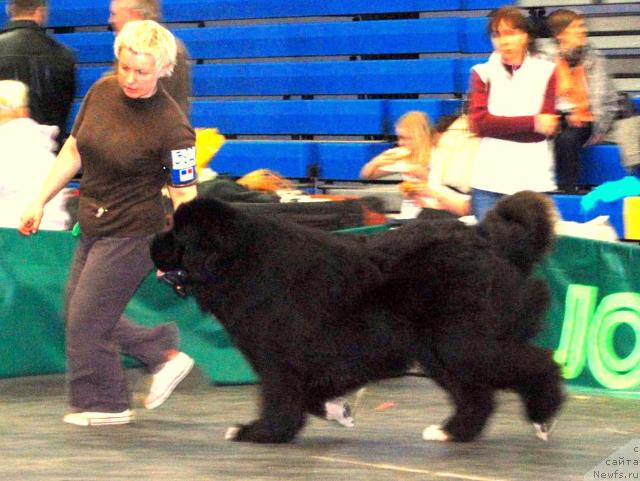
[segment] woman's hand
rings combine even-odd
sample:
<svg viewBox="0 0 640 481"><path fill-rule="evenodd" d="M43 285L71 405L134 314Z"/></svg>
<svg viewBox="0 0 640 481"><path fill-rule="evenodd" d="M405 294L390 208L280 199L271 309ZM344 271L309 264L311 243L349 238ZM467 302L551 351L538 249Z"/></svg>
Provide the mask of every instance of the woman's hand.
<svg viewBox="0 0 640 481"><path fill-rule="evenodd" d="M585 124L584 122L580 120L578 116L574 113L570 113L566 118L568 125L575 128L580 128L584 126Z"/></svg>
<svg viewBox="0 0 640 481"><path fill-rule="evenodd" d="M42 219L43 213L43 206L36 204L32 204L24 211L21 217L20 222L18 227L18 231L23 235L28 236L37 233L40 224Z"/></svg>
<svg viewBox="0 0 640 481"><path fill-rule="evenodd" d="M535 116L534 124L534 128L535 132L539 133L547 137L553 136L556 132L558 128L559 124L559 116L555 114L540 114Z"/></svg>
<svg viewBox="0 0 640 481"><path fill-rule="evenodd" d="M435 198L435 194L434 190L427 182L419 181L405 181L399 184L399 188L401 192L405 198L411 198L428 197Z"/></svg>

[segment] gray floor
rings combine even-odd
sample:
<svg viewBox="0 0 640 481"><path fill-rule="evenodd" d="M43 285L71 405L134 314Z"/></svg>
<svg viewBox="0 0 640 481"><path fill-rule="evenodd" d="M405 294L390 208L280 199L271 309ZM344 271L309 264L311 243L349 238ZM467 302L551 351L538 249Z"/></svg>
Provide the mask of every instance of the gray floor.
<svg viewBox="0 0 640 481"><path fill-rule="evenodd" d="M279 446L262 446L228 442L223 439L227 426L249 420L255 411L257 386L214 387L194 371L164 405L153 412L137 407L137 420L133 425L95 428L81 428L63 424L61 420L66 408L63 375L0 380L0 480L323 480L465 480L486 481L509 480L570 480L595 479L584 475L614 452L636 438L640 445L640 412L637 400L571 393L550 443L544 443L535 438L532 429L520 415L521 408L516 398L509 393L500 396L496 414L481 440L468 444L426 443L420 437L425 425L440 422L450 411L444 394L426 378L406 377L370 386L359 404L355 429L349 429L314 418L294 444ZM146 388L147 378L137 369L129 372L138 406Z"/></svg>

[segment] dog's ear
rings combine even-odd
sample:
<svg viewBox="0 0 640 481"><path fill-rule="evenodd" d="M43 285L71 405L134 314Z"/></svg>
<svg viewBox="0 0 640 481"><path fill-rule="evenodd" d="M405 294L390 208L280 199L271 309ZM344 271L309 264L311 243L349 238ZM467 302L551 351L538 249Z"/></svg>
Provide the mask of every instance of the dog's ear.
<svg viewBox="0 0 640 481"><path fill-rule="evenodd" d="M221 251L224 247L224 239L233 240L233 236L223 235L233 228L236 214L235 210L226 204L212 199L196 199L179 207L174 215L174 233L178 243L183 249L182 258L184 267L192 276L205 275L212 271Z"/></svg>
<svg viewBox="0 0 640 481"><path fill-rule="evenodd" d="M152 259L157 268L163 271L168 271L181 268L182 258L182 250L179 246L172 232L168 232L166 233L158 234L153 240L150 249Z"/></svg>
<svg viewBox="0 0 640 481"><path fill-rule="evenodd" d="M178 233L184 230L194 230L193 235L201 238L199 242L205 242L210 238L218 237L219 232L223 229L228 229L234 222L237 212L232 207L225 203L212 199L203 199L197 198L180 206L175 213L174 218L174 230Z"/></svg>

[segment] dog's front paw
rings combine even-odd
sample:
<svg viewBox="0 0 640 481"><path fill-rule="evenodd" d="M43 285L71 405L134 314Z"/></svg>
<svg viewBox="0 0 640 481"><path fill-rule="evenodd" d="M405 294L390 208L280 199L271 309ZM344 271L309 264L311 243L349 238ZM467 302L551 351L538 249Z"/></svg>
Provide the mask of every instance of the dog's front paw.
<svg viewBox="0 0 640 481"><path fill-rule="evenodd" d="M447 432L443 430L442 426L438 425L432 425L426 428L425 428L422 434L423 440L428 441L433 441L444 442L451 441L451 436Z"/></svg>
<svg viewBox="0 0 640 481"><path fill-rule="evenodd" d="M241 442L266 443L283 443L290 442L294 437L297 431L289 429L273 429L269 423L259 420L247 425L238 425L229 427L225 435L225 439L230 441Z"/></svg>
<svg viewBox="0 0 640 481"><path fill-rule="evenodd" d="M556 420L551 420L544 423L533 423L535 431L536 436L543 441L547 442L556 424Z"/></svg>

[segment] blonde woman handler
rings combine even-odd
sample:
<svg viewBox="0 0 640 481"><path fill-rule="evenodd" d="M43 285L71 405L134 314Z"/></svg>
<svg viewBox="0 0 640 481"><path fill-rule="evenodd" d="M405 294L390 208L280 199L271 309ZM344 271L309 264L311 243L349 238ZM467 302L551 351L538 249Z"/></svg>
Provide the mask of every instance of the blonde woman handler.
<svg viewBox="0 0 640 481"><path fill-rule="evenodd" d="M193 366L193 360L177 350L177 332L174 325L163 325L153 329L136 326L121 316L142 281L153 267L149 252L149 243L153 235L165 228L166 218L161 199L161 189L167 184L174 208L196 196L194 132L180 108L158 84L160 78L171 74L175 62L176 46L173 35L153 20L128 22L116 38L114 48L118 63L117 74L97 80L85 98L69 138L65 143L38 197L23 214L19 230L25 235L36 233L40 225L44 205L82 168L83 174L80 186L79 220L82 234L71 269L66 300L66 342L71 412L64 417L64 422L84 426L130 423L134 416L119 353L124 352L137 358L155 373L145 407L152 409L160 405Z"/></svg>

